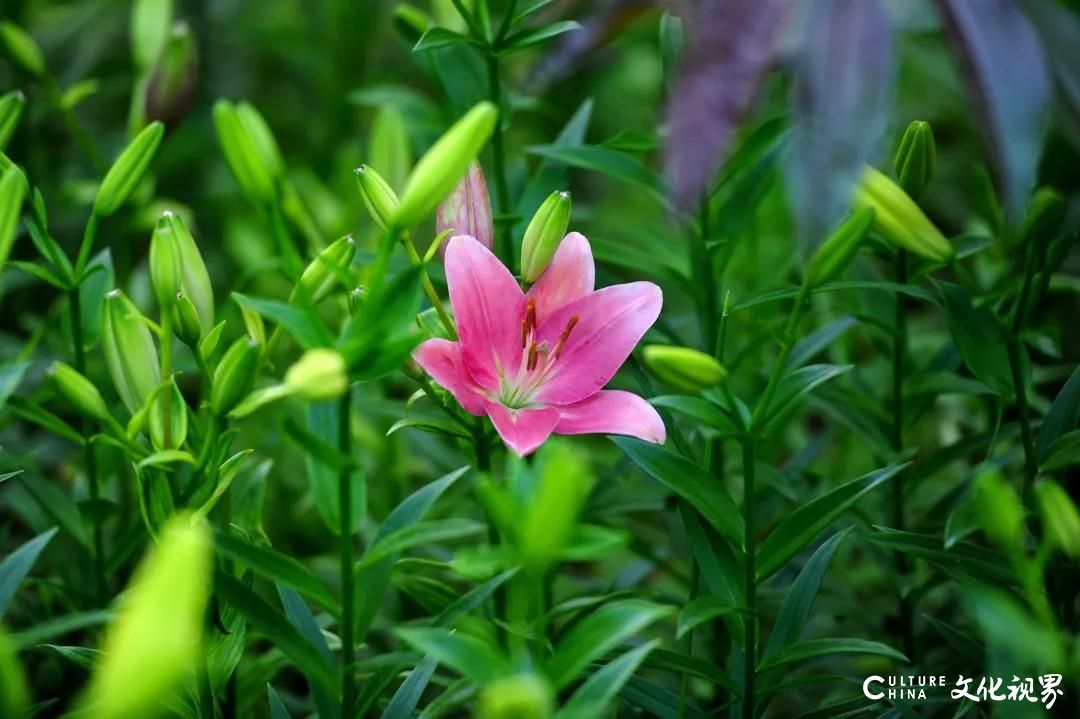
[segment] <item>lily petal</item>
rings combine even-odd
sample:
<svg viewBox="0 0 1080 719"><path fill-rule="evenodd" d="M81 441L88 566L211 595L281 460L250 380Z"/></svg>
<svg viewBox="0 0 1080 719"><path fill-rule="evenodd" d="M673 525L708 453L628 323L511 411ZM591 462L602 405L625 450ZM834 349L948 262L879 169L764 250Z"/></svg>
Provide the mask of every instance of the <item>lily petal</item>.
<svg viewBox="0 0 1080 719"><path fill-rule="evenodd" d="M536 303L538 320L541 321L563 305L593 292L595 281L595 267L590 245L587 239L579 233L573 232L565 236L556 251L549 266L541 275L527 293L527 297L535 299Z"/></svg>
<svg viewBox="0 0 1080 719"><path fill-rule="evenodd" d="M451 238L447 247L445 265L450 298L456 320L465 366L478 384L489 390L498 390L500 370L505 374L516 372L521 362L521 322L524 315L525 297L513 276L489 250L471 236L459 235Z"/></svg>
<svg viewBox="0 0 1080 719"><path fill-rule="evenodd" d="M474 415L484 415L484 399L483 390L473 379L465 367L459 343L439 338L433 338L422 343L414 350L413 359L441 386L451 393L466 411Z"/></svg>
<svg viewBox="0 0 1080 719"><path fill-rule="evenodd" d="M574 404L559 407L560 420L554 431L559 434L612 434L627 435L662 445L666 438L666 429L660 416L655 408L641 397L630 392L615 390L605 390Z"/></svg>
<svg viewBox="0 0 1080 719"><path fill-rule="evenodd" d="M539 324L538 339L554 353L568 327L570 331L548 376L534 398L546 404L567 405L586 399L604 387L630 354L634 347L658 317L662 304L662 293L659 287L650 282L637 282L606 287L561 307Z"/></svg>
<svg viewBox="0 0 1080 719"><path fill-rule="evenodd" d="M560 419L559 411L550 407L534 409L510 409L500 404L488 401L485 408L497 431L509 448L521 457L530 454L546 440L554 430Z"/></svg>

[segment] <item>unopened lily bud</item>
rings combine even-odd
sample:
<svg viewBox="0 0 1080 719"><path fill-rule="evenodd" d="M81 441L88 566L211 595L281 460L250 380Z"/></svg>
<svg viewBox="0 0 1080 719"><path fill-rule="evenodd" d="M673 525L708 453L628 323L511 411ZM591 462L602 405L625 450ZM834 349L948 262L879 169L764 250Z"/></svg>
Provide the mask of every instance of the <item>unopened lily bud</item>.
<svg viewBox="0 0 1080 719"><path fill-rule="evenodd" d="M43 54L36 42L26 31L14 23L5 20L0 23L0 42L10 60L24 72L36 79L43 76L46 68Z"/></svg>
<svg viewBox="0 0 1080 719"><path fill-rule="evenodd" d="M367 165L362 165L354 171L367 210L372 218L381 229L385 229L398 209L399 203L397 195L380 174Z"/></svg>
<svg viewBox="0 0 1080 719"><path fill-rule="evenodd" d="M936 164L936 150L931 126L926 121L913 121L907 127L899 145L894 160L894 171L899 182L900 187L913 198L918 198L933 176Z"/></svg>
<svg viewBox="0 0 1080 719"><path fill-rule="evenodd" d="M149 253L149 269L151 280L160 307L164 313L171 307L181 287L182 278L181 261L177 240L172 226L167 217L161 216L151 238Z"/></svg>
<svg viewBox="0 0 1080 719"><path fill-rule="evenodd" d="M161 383L158 353L148 324L137 308L120 290L116 289L106 294L103 321L103 346L110 375L117 392L132 415L138 414L143 409Z"/></svg>
<svg viewBox="0 0 1080 719"><path fill-rule="evenodd" d="M188 24L181 21L174 26L148 80L144 97L145 118L163 122L168 130L174 129L188 112L194 100L198 74L197 48L193 34Z"/></svg>
<svg viewBox="0 0 1080 719"><path fill-rule="evenodd" d="M322 401L336 399L342 396L348 388L345 360L338 351L328 348L315 348L308 351L286 371L284 382L296 397L314 401Z"/></svg>
<svg viewBox="0 0 1080 719"><path fill-rule="evenodd" d="M370 164L380 169L382 177L391 188L401 188L404 184L413 160L411 143L406 128L405 121L401 113L393 105L386 105L378 110L372 122L369 140Z"/></svg>
<svg viewBox="0 0 1080 719"><path fill-rule="evenodd" d="M305 269L290 296L290 302L294 302L303 296L313 303L321 301L334 286L338 279L337 268L347 269L356 253L356 245L352 236L348 235L337 240L323 250L319 254Z"/></svg>
<svg viewBox="0 0 1080 719"><path fill-rule="evenodd" d="M853 259L874 221L874 210L870 208L861 208L848 217L822 244L811 257L807 266L804 283L807 287L814 288L829 282L838 277Z"/></svg>
<svg viewBox="0 0 1080 719"><path fill-rule="evenodd" d="M544 677L530 673L515 675L494 680L484 687L479 698L479 716L483 719L549 719L553 711L553 696L551 686Z"/></svg>
<svg viewBox="0 0 1080 719"><path fill-rule="evenodd" d="M191 521L190 515L181 514L170 519L160 532L157 545L141 564L131 581L116 616L107 629L100 662L96 666L82 713L90 719L150 717L168 713L169 697L180 692L202 658L202 640L206 606L210 593L212 565L212 543L204 523Z"/></svg>
<svg viewBox="0 0 1080 719"><path fill-rule="evenodd" d="M242 399L249 393L254 382L260 354L259 344L255 339L245 336L235 341L224 354L214 374L211 396L211 410L215 416L224 416Z"/></svg>
<svg viewBox="0 0 1080 719"><path fill-rule="evenodd" d="M188 295L182 291L176 294L172 309L173 315L173 326L175 334L189 347L195 347L201 338L202 332L198 311Z"/></svg>
<svg viewBox="0 0 1080 719"><path fill-rule="evenodd" d="M401 201L391 223L400 228L408 228L417 224L437 206L455 186L475 159L495 128L499 113L494 104L485 101L477 104L441 136L416 165L409 177L402 192Z"/></svg>
<svg viewBox="0 0 1080 719"><path fill-rule="evenodd" d="M257 203L267 203L272 201L276 194L273 176L263 157L259 148L238 114L237 109L231 102L221 99L216 102L213 108L214 125L223 153L232 173L246 195Z"/></svg>
<svg viewBox="0 0 1080 719"><path fill-rule="evenodd" d="M656 376L672 387L686 393L695 393L719 385L727 379L728 374L726 368L711 355L688 347L657 345L649 345L644 348L644 362Z"/></svg>
<svg viewBox="0 0 1080 719"><path fill-rule="evenodd" d="M975 504L983 531L989 539L1003 549L1009 551L1017 549L1021 546L1024 527L1024 511L1016 492L996 469L986 471L976 478L974 489Z"/></svg>
<svg viewBox="0 0 1080 719"><path fill-rule="evenodd" d="M75 369L62 362L54 362L47 372L61 395L76 411L85 416L100 421L106 421L109 417L107 406L96 386Z"/></svg>
<svg viewBox="0 0 1080 719"><path fill-rule="evenodd" d="M1070 557L1080 558L1080 511L1064 489L1053 481L1045 480L1036 486L1036 493L1043 518L1047 538Z"/></svg>
<svg viewBox="0 0 1080 719"><path fill-rule="evenodd" d="M7 146L16 129L25 105L25 95L20 91L16 90L7 93L0 97L0 151L4 150Z"/></svg>
<svg viewBox="0 0 1080 719"><path fill-rule="evenodd" d="M162 214L159 225L163 222L169 225L180 256L181 278L181 289L188 297L197 310L201 332L206 333L213 327L215 310L213 289L203 257L194 238L179 214L171 211L167 211Z"/></svg>
<svg viewBox="0 0 1080 719"><path fill-rule="evenodd" d="M16 238L16 233L22 207L28 187L24 176L19 168L13 165L0 175L0 270L2 270L10 253Z"/></svg>
<svg viewBox="0 0 1080 719"><path fill-rule="evenodd" d="M1060 193L1050 188L1044 187L1038 189L1034 194L1029 205L1019 236L1023 244L1033 244L1037 246L1045 246L1058 236L1065 217L1066 204Z"/></svg>
<svg viewBox="0 0 1080 719"><path fill-rule="evenodd" d="M242 101L236 105L237 116L254 143L272 177L279 178L285 174L285 164L278 144L269 126L259 111L250 102Z"/></svg>
<svg viewBox="0 0 1080 719"><path fill-rule="evenodd" d="M130 19L132 58L135 66L141 73L148 71L160 56L167 42L175 11L174 0L134 0Z"/></svg>
<svg viewBox="0 0 1080 719"><path fill-rule="evenodd" d="M855 208L869 207L875 211L875 226L887 240L924 258L944 264L953 258L954 248L903 189L878 170L867 166L854 192L853 203Z"/></svg>
<svg viewBox="0 0 1080 719"><path fill-rule="evenodd" d="M521 245L520 266L523 279L530 283L535 281L549 265L568 228L571 211L571 194L565 191L557 191L549 195L539 207L526 228Z"/></svg>
<svg viewBox="0 0 1080 719"><path fill-rule="evenodd" d="M101 218L112 214L124 204L145 174L157 151L164 134L164 125L159 122L153 122L141 131L128 145L109 169L99 188L92 211Z"/></svg>
<svg viewBox="0 0 1080 719"><path fill-rule="evenodd" d="M482 169L479 163L473 162L464 176L452 192L438 206L436 216L436 234L450 230L452 235L470 235L490 250L493 246L494 230L490 200Z"/></svg>

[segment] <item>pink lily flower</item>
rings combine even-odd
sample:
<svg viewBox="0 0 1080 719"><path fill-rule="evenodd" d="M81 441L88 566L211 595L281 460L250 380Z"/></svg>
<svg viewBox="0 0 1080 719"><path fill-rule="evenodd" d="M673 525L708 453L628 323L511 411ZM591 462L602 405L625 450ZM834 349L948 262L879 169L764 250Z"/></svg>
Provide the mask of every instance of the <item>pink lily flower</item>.
<svg viewBox="0 0 1080 719"><path fill-rule="evenodd" d="M487 415L508 447L520 456L530 454L553 433L568 435L598 433L629 435L660 444L665 440L665 428L657 411L641 397L630 392L603 389L659 315L663 299L660 287L648 282L621 284L594 291L594 264L589 243L579 232L565 236L547 269L525 294L507 268L482 244L467 234L453 237L447 245L445 263L449 292L460 340L430 339L418 346L413 358L470 413L477 416Z"/></svg>

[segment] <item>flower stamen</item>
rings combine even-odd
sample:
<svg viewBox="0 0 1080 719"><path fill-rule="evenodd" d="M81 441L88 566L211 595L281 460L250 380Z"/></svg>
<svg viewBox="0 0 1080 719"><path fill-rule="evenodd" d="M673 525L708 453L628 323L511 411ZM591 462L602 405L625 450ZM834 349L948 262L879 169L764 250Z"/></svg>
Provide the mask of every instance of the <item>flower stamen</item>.
<svg viewBox="0 0 1080 719"><path fill-rule="evenodd" d="M556 359L560 358L562 350L572 331L579 321L579 316L575 315L570 318L570 319L566 327L560 336L554 351L554 355Z"/></svg>

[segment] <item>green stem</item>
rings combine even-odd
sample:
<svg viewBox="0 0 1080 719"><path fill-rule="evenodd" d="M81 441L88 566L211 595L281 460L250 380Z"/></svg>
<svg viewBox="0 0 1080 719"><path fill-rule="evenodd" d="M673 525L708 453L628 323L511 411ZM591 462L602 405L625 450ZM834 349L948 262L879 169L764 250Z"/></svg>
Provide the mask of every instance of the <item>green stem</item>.
<svg viewBox="0 0 1080 719"><path fill-rule="evenodd" d="M508 212L509 196L509 189L505 165L503 126L502 91L497 56L489 53L487 61L490 100L497 108L497 117L492 139L493 165L495 179L495 212L497 220L496 225L499 252L505 264L513 271L515 263L509 227L502 220Z"/></svg>
<svg viewBox="0 0 1080 719"><path fill-rule="evenodd" d="M342 702L341 719L352 719L356 696L356 688L353 678L353 665L355 661L354 630L353 566L354 562L352 515L352 467L346 466L340 471L339 480L340 551L340 573L342 604L341 638L342 644L341 674L342 686ZM338 434L339 450L346 455L351 455L350 421L351 417L351 390L347 390L340 401Z"/></svg>
<svg viewBox="0 0 1080 719"><path fill-rule="evenodd" d="M86 376L86 366L83 335L80 289L76 286L69 294L70 320L74 353L75 368L81 375ZM84 456L90 500L96 504L100 494L95 451L91 441L92 427L90 420L84 419L81 426L81 432L84 439ZM102 529L96 511L92 517L92 535L94 572L100 599L104 598L107 590L107 581L104 566L104 542Z"/></svg>
<svg viewBox="0 0 1080 719"><path fill-rule="evenodd" d="M172 425L171 419L172 389L171 382L173 337L171 308L163 307L160 314L161 340L161 349L160 368L162 380L166 384L162 398L163 426L163 441L164 449L172 448L172 437L171 433Z"/></svg>
<svg viewBox="0 0 1080 719"><path fill-rule="evenodd" d="M429 300L435 309L448 333L451 340L456 340L457 336L455 328L441 300L432 283L422 260L417 252L414 244L408 235L404 235L402 240L411 262L416 266L421 268L421 277L424 290Z"/></svg>
<svg viewBox="0 0 1080 719"><path fill-rule="evenodd" d="M905 372L905 358L908 346L907 305L904 293L896 293L895 334L893 346L892 397L893 407L892 448L898 455L903 449L905 418L903 391ZM914 662L915 640L913 622L913 608L901 585L899 603L901 629L905 654ZM905 527L903 472L899 472L892 481L892 521L895 529L903 531ZM896 280L898 285L906 285L908 281L908 258L905 249L899 249L896 260ZM895 556L898 573L902 582L909 570L906 553L897 552Z"/></svg>
<svg viewBox="0 0 1080 719"><path fill-rule="evenodd" d="M781 344L781 350L773 367L761 399L756 406L753 414L752 423L756 426L758 422L767 419L767 412L780 380L786 366L787 359L794 344L794 336L805 310L807 299L810 293L809 285L803 284L800 288L783 334Z"/></svg>
<svg viewBox="0 0 1080 719"><path fill-rule="evenodd" d="M91 214L86 225L74 268L74 283L77 288L81 284L86 267L89 261L96 236L100 220L99 216L95 214Z"/></svg>
<svg viewBox="0 0 1080 719"><path fill-rule="evenodd" d="M298 278L303 268L303 262L285 223L282 211L277 201L269 203L267 210L273 234L280 258L287 275L292 278Z"/></svg>
<svg viewBox="0 0 1080 719"><path fill-rule="evenodd" d="M754 440L752 436L744 439L742 443L743 457L744 490L743 513L745 532L744 538L745 552L746 605L749 611L746 621L744 652L744 682L742 703L744 719L755 719L755 691L757 628L756 569L756 544L754 481L755 459Z"/></svg>
<svg viewBox="0 0 1080 719"><path fill-rule="evenodd" d="M1039 471L1038 463L1035 446L1021 363L1021 349L1019 337L1011 334L1007 339L1006 343L1020 425L1025 464L1025 473L1022 488L1022 495L1025 505L1029 510L1033 510L1034 506L1033 482Z"/></svg>

